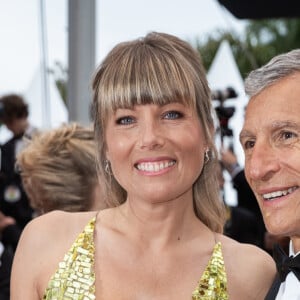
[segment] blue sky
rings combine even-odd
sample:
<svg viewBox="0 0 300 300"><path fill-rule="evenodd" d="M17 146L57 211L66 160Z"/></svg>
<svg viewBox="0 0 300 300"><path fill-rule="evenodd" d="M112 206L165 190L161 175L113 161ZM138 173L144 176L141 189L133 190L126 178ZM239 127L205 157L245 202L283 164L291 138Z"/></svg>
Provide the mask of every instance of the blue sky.
<svg viewBox="0 0 300 300"><path fill-rule="evenodd" d="M228 12L218 4L217 0L153 0L149 1L143 0L97 0L97 6L96 17L97 21L96 32L96 62L100 62L107 52L118 42L139 37L150 31L159 31L171 33L192 42L199 38L203 38L218 29L227 29L241 32L245 22L236 19ZM0 0L0 30L1 52L0 59L0 95L9 92L21 92L27 88L40 63L40 31L39 6L40 0ZM46 7L48 58L50 68L58 60L67 66L67 43L68 39L67 0L45 0Z"/></svg>

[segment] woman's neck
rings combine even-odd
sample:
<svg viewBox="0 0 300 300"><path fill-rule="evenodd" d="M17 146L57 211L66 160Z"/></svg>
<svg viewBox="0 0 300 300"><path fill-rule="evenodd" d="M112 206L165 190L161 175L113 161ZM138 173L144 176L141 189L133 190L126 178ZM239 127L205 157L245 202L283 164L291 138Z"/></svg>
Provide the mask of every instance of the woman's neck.
<svg viewBox="0 0 300 300"><path fill-rule="evenodd" d="M119 215L118 219L120 223L121 230L134 241L141 242L147 247L152 247L159 249L166 247L172 244L182 242L191 238L196 235L199 230L209 232L209 230L196 216L193 208L193 204L192 200L180 199L162 203L151 204L142 202L134 202L129 199L115 211Z"/></svg>

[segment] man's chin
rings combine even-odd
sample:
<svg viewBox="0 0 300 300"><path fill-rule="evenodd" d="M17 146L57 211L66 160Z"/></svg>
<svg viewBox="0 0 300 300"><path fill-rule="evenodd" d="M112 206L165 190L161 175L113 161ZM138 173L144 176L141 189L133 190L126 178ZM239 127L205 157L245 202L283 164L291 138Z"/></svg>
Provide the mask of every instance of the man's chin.
<svg viewBox="0 0 300 300"><path fill-rule="evenodd" d="M287 237L285 236L290 236L290 230L288 225L286 224L279 224L276 222L266 222L265 220L265 225L267 230L271 235L276 236L282 236Z"/></svg>

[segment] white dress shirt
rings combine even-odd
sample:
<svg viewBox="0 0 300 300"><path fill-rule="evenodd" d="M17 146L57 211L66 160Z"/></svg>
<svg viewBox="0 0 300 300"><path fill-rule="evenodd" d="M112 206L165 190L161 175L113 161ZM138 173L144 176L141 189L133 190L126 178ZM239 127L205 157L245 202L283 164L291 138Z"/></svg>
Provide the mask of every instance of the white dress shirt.
<svg viewBox="0 0 300 300"><path fill-rule="evenodd" d="M276 297L276 300L300 300L300 282L294 274L293 272L290 272L287 276L285 281L281 283L278 293ZM289 255L292 256L300 255L300 251L295 254L293 248L292 241L290 241L289 248Z"/></svg>
<svg viewBox="0 0 300 300"><path fill-rule="evenodd" d="M29 139L38 132L37 128L29 124L29 125L25 131L23 137L16 141L15 146L15 156L17 156L21 150L25 147L26 143L26 138Z"/></svg>
<svg viewBox="0 0 300 300"><path fill-rule="evenodd" d="M2 243L0 241L0 267L2 263L1 262L1 257L4 251L4 247Z"/></svg>

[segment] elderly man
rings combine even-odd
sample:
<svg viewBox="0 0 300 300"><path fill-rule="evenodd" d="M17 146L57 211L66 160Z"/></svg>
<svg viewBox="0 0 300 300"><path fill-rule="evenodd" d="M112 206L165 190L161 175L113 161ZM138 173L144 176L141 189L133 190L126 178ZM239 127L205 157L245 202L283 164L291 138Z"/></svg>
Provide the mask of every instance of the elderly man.
<svg viewBox="0 0 300 300"><path fill-rule="evenodd" d="M266 228L271 234L290 237L289 253L290 258L278 247L274 247L274 258L276 262L278 273L266 299L287 300L300 300L300 294L300 158L300 48L275 57L266 65L251 72L245 82L246 93L251 97L246 110L244 126L240 134L240 139L245 155L245 171L246 177L256 197L264 218Z"/></svg>

